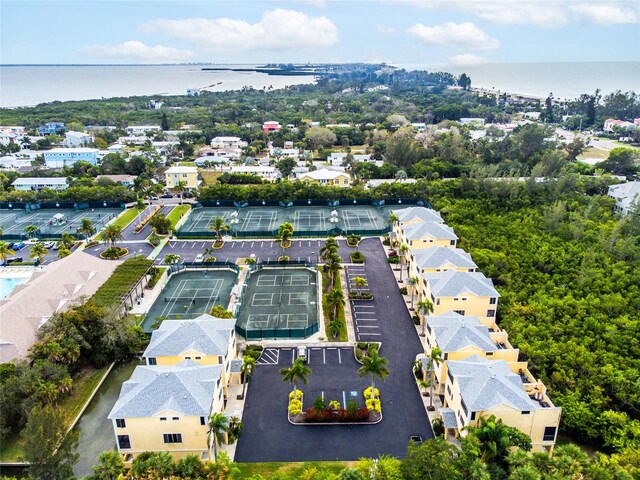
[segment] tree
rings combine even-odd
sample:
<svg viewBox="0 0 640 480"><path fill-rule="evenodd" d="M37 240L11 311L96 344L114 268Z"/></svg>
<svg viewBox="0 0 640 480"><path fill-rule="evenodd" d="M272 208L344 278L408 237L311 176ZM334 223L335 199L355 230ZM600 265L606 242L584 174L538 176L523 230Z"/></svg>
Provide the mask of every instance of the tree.
<svg viewBox="0 0 640 480"><path fill-rule="evenodd" d="M243 357L243 363L241 368L241 372L243 375L243 383L242 398L244 398L245 394L246 385L250 380L254 371L256 364L256 360L253 356L245 355Z"/></svg>
<svg viewBox="0 0 640 480"><path fill-rule="evenodd" d="M421 315L421 320L422 330L420 336L425 336L426 319L434 310L433 304L429 299L425 297L419 302L418 302L416 306Z"/></svg>
<svg viewBox="0 0 640 480"><path fill-rule="evenodd" d="M29 474L30 478L41 480L66 480L73 477L73 467L79 458L76 451L78 442L78 433L73 430L67 433L66 422L63 414L49 405L43 407L37 406L33 407L29 414L26 426L21 434L25 441L24 448L25 459L30 463Z"/></svg>
<svg viewBox="0 0 640 480"><path fill-rule="evenodd" d="M60 239L58 243L62 247L67 249L71 249L74 245L76 240L75 239L71 234L67 232L63 232Z"/></svg>
<svg viewBox="0 0 640 480"><path fill-rule="evenodd" d="M288 178L291 174L294 168L296 167L297 163L293 158L287 157L277 161L276 168L280 171L283 178Z"/></svg>
<svg viewBox="0 0 640 480"><path fill-rule="evenodd" d="M308 380L308 376L311 374L311 370L304 362L302 358L298 357L294 361L291 367L287 368L280 369L279 372L283 377L283 381L286 381L292 384L295 392L297 392L297 382L301 380L305 386Z"/></svg>
<svg viewBox="0 0 640 480"><path fill-rule="evenodd" d="M399 281L401 282L403 281L402 277L403 271L403 264L406 263L406 257L409 250L409 248L406 243L402 243L399 248L400 260L400 276Z"/></svg>
<svg viewBox="0 0 640 480"><path fill-rule="evenodd" d="M28 235L29 238L33 238L39 231L39 227L36 225L30 224L23 229L24 233Z"/></svg>
<svg viewBox="0 0 640 480"><path fill-rule="evenodd" d="M362 358L362 367L359 368L358 375L362 377L369 375L371 376L371 399L375 398L375 377L379 378L383 381L390 373L387 367L388 361L386 358L379 356L377 347L373 345L369 347L368 354Z"/></svg>
<svg viewBox="0 0 640 480"><path fill-rule="evenodd" d="M6 267L6 263L8 256L11 256L15 254L15 251L10 248L9 247L7 243L3 241L0 241L0 258Z"/></svg>
<svg viewBox="0 0 640 480"><path fill-rule="evenodd" d="M321 259L326 261L333 253L337 254L339 247L338 243L334 237L328 237L326 241L324 246L320 248L319 252Z"/></svg>
<svg viewBox="0 0 640 480"><path fill-rule="evenodd" d="M405 180L408 178L407 174L405 170L400 169L394 174L395 180L401 180L399 181Z"/></svg>
<svg viewBox="0 0 640 480"><path fill-rule="evenodd" d="M429 363L429 377L430 383L429 387L430 391L430 404L429 409L432 410L434 409L433 404L433 388L435 381L435 371L438 366L444 361L442 357L442 350L438 347L433 347L430 352L427 356Z"/></svg>
<svg viewBox="0 0 640 480"><path fill-rule="evenodd" d="M31 259L37 259L38 263L43 264L43 257L50 252L45 248L43 243L38 242L30 248L29 255Z"/></svg>
<svg viewBox="0 0 640 480"><path fill-rule="evenodd" d="M111 248L115 247L116 242L124 239L122 232L122 227L118 225L110 224L112 225L107 225L102 234L103 242L107 244L111 244Z"/></svg>
<svg viewBox="0 0 640 480"><path fill-rule="evenodd" d="M332 146L336 143L337 139L335 133L331 130L325 127L310 127L305 133L305 140L307 144L312 150L316 150L320 147L328 148Z"/></svg>
<svg viewBox="0 0 640 480"><path fill-rule="evenodd" d="M101 453L98 458L98 465L94 465L92 468L93 472L93 480L117 480L120 475L124 473L125 469L124 463L120 454L116 451L110 450L112 451L106 451Z"/></svg>
<svg viewBox="0 0 640 480"><path fill-rule="evenodd" d="M545 108L541 115L544 122L551 123L555 123L555 117L553 109L553 99L554 101L553 93L550 93L548 97L546 98L545 103Z"/></svg>
<svg viewBox="0 0 640 480"><path fill-rule="evenodd" d="M95 228L93 223L91 219L87 218L82 218L81 221L81 225L79 229L78 228L78 232L83 234L85 236L85 240L88 242L89 237L95 233Z"/></svg>
<svg viewBox="0 0 640 480"><path fill-rule="evenodd" d="M409 443L408 449L406 457L402 459L401 468L403 479L410 480L461 480L463 477L456 463L459 456L459 452L456 447L442 438L435 438L426 441L419 445L413 442Z"/></svg>
<svg viewBox="0 0 640 480"><path fill-rule="evenodd" d="M337 312L340 307L344 307L345 303L344 296L342 290L334 288L328 293L326 297L327 305L330 309L332 313L331 320L337 320Z"/></svg>
<svg viewBox="0 0 640 480"><path fill-rule="evenodd" d="M583 153L587 146L587 143L583 139L579 137L575 137L573 140L565 145L564 148L567 153L569 160L575 161L579 155Z"/></svg>
<svg viewBox="0 0 640 480"><path fill-rule="evenodd" d="M168 265L172 265L178 263L180 260L180 255L174 254L166 254L164 258L164 262Z"/></svg>
<svg viewBox="0 0 640 480"><path fill-rule="evenodd" d="M164 131L166 131L170 129L170 127L168 117L166 113L163 113L161 119L161 129Z"/></svg>
<svg viewBox="0 0 640 480"><path fill-rule="evenodd" d="M471 79L466 73L462 73L458 79L457 84L457 85L461 87L465 90L469 90L471 86Z"/></svg>
<svg viewBox="0 0 640 480"><path fill-rule="evenodd" d="M399 222L399 218L397 214L393 212L392 211L389 215L389 224L393 227L395 227Z"/></svg>
<svg viewBox="0 0 640 480"><path fill-rule="evenodd" d="M415 293L419 284L419 278L417 277L410 277L407 279L407 283L411 290L411 310L414 310L414 303Z"/></svg>
<svg viewBox="0 0 640 480"><path fill-rule="evenodd" d="M181 180L174 185L173 190L179 194L179 201L182 206L183 200L183 194L187 189L187 183Z"/></svg>
<svg viewBox="0 0 640 480"><path fill-rule="evenodd" d="M217 447L223 444L226 435L229 430L229 423L228 419L224 413L211 413L208 426L208 432L209 450L213 445L214 453L213 460L217 461Z"/></svg>
<svg viewBox="0 0 640 480"><path fill-rule="evenodd" d="M167 217L166 217L164 213L160 212L155 215L149 220L149 224L152 226L156 233L164 235L170 233L171 228L172 224L171 220Z"/></svg>
<svg viewBox="0 0 640 480"><path fill-rule="evenodd" d="M339 275L339 272L342 268L342 259L337 253L333 253L332 255L325 260L324 270L330 274L331 280L330 284L331 288L333 288Z"/></svg>
<svg viewBox="0 0 640 480"><path fill-rule="evenodd" d="M175 464L174 473L176 478L185 479L198 479L205 478L205 465L196 454L191 454L178 460Z"/></svg>
<svg viewBox="0 0 640 480"><path fill-rule="evenodd" d="M357 288L361 290L365 289L368 285L368 283L366 279L362 277L353 277L352 280L354 284Z"/></svg>
<svg viewBox="0 0 640 480"><path fill-rule="evenodd" d="M327 327L330 333L334 339L338 337L342 328L343 322L338 319L333 319L328 322Z"/></svg>
<svg viewBox="0 0 640 480"><path fill-rule="evenodd" d="M601 168L616 175L623 175L628 177L632 177L640 172L640 167L638 163L640 156L634 149L618 147L611 150L610 149L608 159L596 165L597 168Z"/></svg>
<svg viewBox="0 0 640 480"><path fill-rule="evenodd" d="M222 236L222 232L229 230L229 225L225 223L223 217L217 216L214 220L213 224L207 227L215 232L216 236L216 240L215 245L217 246L221 246L223 242Z"/></svg>
<svg viewBox="0 0 640 480"><path fill-rule="evenodd" d="M281 224L278 230L278 237L280 241L280 244L283 250L288 247L289 247L291 243L290 240L294 233L294 228L292 224L288 222L284 222L286 223Z"/></svg>

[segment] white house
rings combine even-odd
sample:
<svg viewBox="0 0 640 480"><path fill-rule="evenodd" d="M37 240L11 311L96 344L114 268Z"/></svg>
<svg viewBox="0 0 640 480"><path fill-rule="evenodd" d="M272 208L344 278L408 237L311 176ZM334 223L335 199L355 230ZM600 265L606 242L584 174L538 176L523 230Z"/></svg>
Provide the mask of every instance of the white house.
<svg viewBox="0 0 640 480"><path fill-rule="evenodd" d="M222 165L227 165L229 162L229 158L227 157L212 155L205 156L201 156L194 160L194 164L199 167L204 167L207 161L213 166Z"/></svg>
<svg viewBox="0 0 640 480"><path fill-rule="evenodd" d="M333 152L327 159L333 167L343 166L343 163L349 153L339 152ZM370 163L374 163L375 161L370 154L352 154L353 159L353 163L362 162Z"/></svg>
<svg viewBox="0 0 640 480"><path fill-rule="evenodd" d="M76 147L81 147L86 146L93 141L93 136L86 133L73 131L65 132L64 146L71 148Z"/></svg>
<svg viewBox="0 0 640 480"><path fill-rule="evenodd" d="M19 139L22 138L17 134L9 132L0 132L0 144L6 146L13 143L19 143Z"/></svg>
<svg viewBox="0 0 640 480"><path fill-rule="evenodd" d="M640 204L640 181L634 181L610 186L608 192L608 196L614 198L616 202L615 211L626 215L632 211Z"/></svg>
<svg viewBox="0 0 640 480"><path fill-rule="evenodd" d="M299 158L300 154L299 150L295 148L288 148L270 147L269 152L270 156L280 158L292 158L297 160Z"/></svg>
<svg viewBox="0 0 640 480"><path fill-rule="evenodd" d="M99 149L93 148L56 148L43 152L46 168L61 168L65 166L71 166L78 161L83 161L94 165L98 162Z"/></svg>
<svg viewBox="0 0 640 480"><path fill-rule="evenodd" d="M424 132L426 129L426 123L411 123L411 126L417 130L420 133Z"/></svg>
<svg viewBox="0 0 640 480"><path fill-rule="evenodd" d="M127 133L134 135L144 135L148 132L157 132L161 130L161 126L151 125L138 125L136 126L130 126L126 128Z"/></svg>
<svg viewBox="0 0 640 480"><path fill-rule="evenodd" d="M215 149L228 148L239 149L244 148L248 146L248 142L244 141L239 137L222 136L218 136L211 140L211 147Z"/></svg>
<svg viewBox="0 0 640 480"><path fill-rule="evenodd" d="M614 131L614 126L622 129L631 129L636 126L634 123L615 119L610 118L605 120L603 128L603 131L610 133Z"/></svg>
<svg viewBox="0 0 640 480"><path fill-rule="evenodd" d="M252 165L236 166L235 165L230 167L229 173L249 174L253 174L257 175L266 180L272 181L279 177L279 171L275 167L271 166Z"/></svg>
<svg viewBox="0 0 640 480"><path fill-rule="evenodd" d="M7 155L9 156L4 156L0 157L0 168L10 170L16 170L22 167L27 167L31 166L31 160L27 158L19 158L15 156Z"/></svg>
<svg viewBox="0 0 640 480"><path fill-rule="evenodd" d="M143 135L127 135L129 136L119 137L117 142L122 145L128 145L141 146L146 143L148 139Z"/></svg>
<svg viewBox="0 0 640 480"><path fill-rule="evenodd" d="M465 124L472 124L482 126L486 123L484 118L474 117L467 117L465 118L460 118L459 124L460 123L464 125Z"/></svg>
<svg viewBox="0 0 640 480"><path fill-rule="evenodd" d="M12 133L18 135L25 135L25 127L19 126L0 126L0 132L5 133Z"/></svg>
<svg viewBox="0 0 640 480"><path fill-rule="evenodd" d="M25 191L40 190L47 188L59 191L64 190L68 187L67 180L65 177L22 177L15 180L11 185L18 191Z"/></svg>

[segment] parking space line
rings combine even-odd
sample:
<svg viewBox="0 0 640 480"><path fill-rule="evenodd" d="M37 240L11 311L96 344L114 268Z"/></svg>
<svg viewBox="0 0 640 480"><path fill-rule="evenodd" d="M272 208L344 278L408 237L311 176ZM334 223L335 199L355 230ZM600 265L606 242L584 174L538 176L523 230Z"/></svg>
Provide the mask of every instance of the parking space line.
<svg viewBox="0 0 640 480"><path fill-rule="evenodd" d="M261 243L260 247L262 248L264 245L264 241L261 241Z"/></svg>
<svg viewBox="0 0 640 480"><path fill-rule="evenodd" d="M357 319L356 322L377 322L378 320L374 318L370 318L366 319Z"/></svg>
<svg viewBox="0 0 640 480"><path fill-rule="evenodd" d="M232 242L231 248L234 248L237 242Z"/></svg>
<svg viewBox="0 0 640 480"><path fill-rule="evenodd" d="M362 336L379 336L382 334L377 333L373 333L359 332L359 335Z"/></svg>
<svg viewBox="0 0 640 480"><path fill-rule="evenodd" d="M191 248L192 248L192 249L196 247L196 243L198 243L194 241Z"/></svg>
<svg viewBox="0 0 640 480"><path fill-rule="evenodd" d="M326 363L326 351L325 349L321 350L323 351L323 363L327 364Z"/></svg>
<svg viewBox="0 0 640 480"><path fill-rule="evenodd" d="M341 365L341 356L340 349L338 349L338 356L339 362Z"/></svg>
<svg viewBox="0 0 640 480"><path fill-rule="evenodd" d="M376 326L372 326L360 325L356 328L360 329L361 328L373 328L377 329L380 327Z"/></svg>

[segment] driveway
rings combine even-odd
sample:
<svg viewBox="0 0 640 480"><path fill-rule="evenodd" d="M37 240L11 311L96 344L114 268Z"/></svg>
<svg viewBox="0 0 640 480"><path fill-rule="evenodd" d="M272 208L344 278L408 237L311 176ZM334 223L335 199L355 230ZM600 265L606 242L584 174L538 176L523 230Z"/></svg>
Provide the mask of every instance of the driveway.
<svg viewBox="0 0 640 480"><path fill-rule="evenodd" d="M129 241L142 240L146 239L151 233L152 226L148 223L144 228L137 233L135 233L135 228L138 223L138 218L136 217L132 222L123 229L122 234L125 241ZM159 213L163 213L166 217L176 205L165 205L160 211ZM156 206L154 205L147 207L140 215L140 219L144 218L150 211L151 207L152 208Z"/></svg>

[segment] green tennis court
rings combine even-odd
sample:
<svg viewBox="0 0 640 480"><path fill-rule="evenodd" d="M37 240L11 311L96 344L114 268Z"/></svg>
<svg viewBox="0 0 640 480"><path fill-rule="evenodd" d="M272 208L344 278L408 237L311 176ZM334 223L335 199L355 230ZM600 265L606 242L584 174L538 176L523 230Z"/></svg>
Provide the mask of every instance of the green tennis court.
<svg viewBox="0 0 640 480"><path fill-rule="evenodd" d="M231 270L223 269L209 269L205 270L185 271L172 274L167 284L146 315L142 325L144 331L148 333L153 330L154 323L159 319L181 319L194 318L204 313L208 313L214 305L221 305L227 310L230 301L231 291L237 279L237 274Z"/></svg>
<svg viewBox="0 0 640 480"><path fill-rule="evenodd" d="M120 214L121 210L114 208L100 208L79 210L59 208L55 209L41 209L27 213L22 210L0 210L0 223L5 235L23 235L26 227L30 225L35 225L40 229L34 236L43 237L50 235L59 235L65 232L76 235L83 218L87 218L91 220L97 230Z"/></svg>

